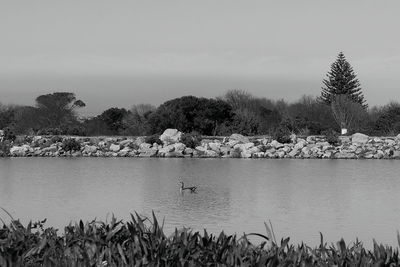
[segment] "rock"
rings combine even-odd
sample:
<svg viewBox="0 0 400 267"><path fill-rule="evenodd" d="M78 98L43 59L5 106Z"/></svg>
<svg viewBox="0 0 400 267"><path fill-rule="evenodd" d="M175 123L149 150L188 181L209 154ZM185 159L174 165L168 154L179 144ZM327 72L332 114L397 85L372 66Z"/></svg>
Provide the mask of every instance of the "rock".
<svg viewBox="0 0 400 267"><path fill-rule="evenodd" d="M139 146L143 143L145 143L145 137L141 136L142 137L137 137L134 142L135 144Z"/></svg>
<svg viewBox="0 0 400 267"><path fill-rule="evenodd" d="M252 157L255 158L264 158L265 157L265 153L263 152L255 152L257 153L253 153Z"/></svg>
<svg viewBox="0 0 400 267"><path fill-rule="evenodd" d="M251 153L247 151L244 151L240 153L240 157L243 158L251 158L252 156L252 154Z"/></svg>
<svg viewBox="0 0 400 267"><path fill-rule="evenodd" d="M10 154L13 156L19 156L23 157L27 155L26 154L30 149L31 148L30 146L25 144L26 145L18 146L14 146L10 148Z"/></svg>
<svg viewBox="0 0 400 267"><path fill-rule="evenodd" d="M369 138L367 135L359 133L356 133L351 136L351 141L354 145L354 143L359 144L366 144L368 142Z"/></svg>
<svg viewBox="0 0 400 267"><path fill-rule="evenodd" d="M244 136L240 134L232 134L229 138L229 142L232 141L236 141L238 143L249 143L249 138Z"/></svg>
<svg viewBox="0 0 400 267"><path fill-rule="evenodd" d="M206 150L205 152L205 156L208 157L213 157L211 158L219 157L219 154L216 152L212 150Z"/></svg>
<svg viewBox="0 0 400 267"><path fill-rule="evenodd" d="M119 145L122 147L126 147L133 143L133 140L127 139L128 140L123 140L119 142Z"/></svg>
<svg viewBox="0 0 400 267"><path fill-rule="evenodd" d="M84 153L90 154L92 153L96 153L98 149L96 146L92 145L93 146L87 145L85 145L83 152Z"/></svg>
<svg viewBox="0 0 400 267"><path fill-rule="evenodd" d="M230 150L230 147L225 146L221 146L220 149L220 153L223 155L228 155Z"/></svg>
<svg viewBox="0 0 400 267"><path fill-rule="evenodd" d="M307 142L310 143L315 143L316 139L315 136L308 136L306 139Z"/></svg>
<svg viewBox="0 0 400 267"><path fill-rule="evenodd" d="M152 145L147 143L143 143L139 145L139 151L142 150L146 150L152 147Z"/></svg>
<svg viewBox="0 0 400 267"><path fill-rule="evenodd" d="M284 145L275 140L274 140L270 143L271 147L273 147L277 149L284 147Z"/></svg>
<svg viewBox="0 0 400 267"><path fill-rule="evenodd" d="M98 143L98 147L102 149L106 148L107 147L107 143L105 141L101 141Z"/></svg>
<svg viewBox="0 0 400 267"><path fill-rule="evenodd" d="M171 145L167 145L163 147L158 150L158 154L161 156L165 156L166 153L169 153L175 150L175 148L173 144L169 144Z"/></svg>
<svg viewBox="0 0 400 267"><path fill-rule="evenodd" d="M57 146L53 145L54 146L50 146L42 149L42 152L46 153L50 152L48 153L53 153L57 151L58 151L58 150Z"/></svg>
<svg viewBox="0 0 400 267"><path fill-rule="evenodd" d="M158 150L153 148L148 148L146 149L140 150L140 152L139 156L142 157L155 157L157 154Z"/></svg>
<svg viewBox="0 0 400 267"><path fill-rule="evenodd" d="M182 132L181 132L176 129L166 129L160 137L160 139L163 143L165 145L173 144L177 143L181 140Z"/></svg>
<svg viewBox="0 0 400 267"><path fill-rule="evenodd" d="M297 143L294 145L294 149L301 149L306 145L306 141L302 139L299 139Z"/></svg>
<svg viewBox="0 0 400 267"><path fill-rule="evenodd" d="M278 150L277 155L279 158L283 158L285 156L285 152L283 151L279 151Z"/></svg>
<svg viewBox="0 0 400 267"><path fill-rule="evenodd" d="M111 144L109 148L110 151L114 152L118 152L120 149L120 145L118 144Z"/></svg>
<svg viewBox="0 0 400 267"><path fill-rule="evenodd" d="M297 142L297 138L296 134L291 134L290 137L291 143L292 143L296 144Z"/></svg>
<svg viewBox="0 0 400 267"><path fill-rule="evenodd" d="M192 155L194 151L192 148L185 148L184 153L186 155Z"/></svg>
<svg viewBox="0 0 400 267"><path fill-rule="evenodd" d="M397 151L393 151L393 153L392 157L396 159L400 159L400 151L396 150Z"/></svg>
<svg viewBox="0 0 400 267"><path fill-rule="evenodd" d="M124 148L120 150L117 154L119 157L126 157L131 151L129 147L124 147Z"/></svg>
<svg viewBox="0 0 400 267"><path fill-rule="evenodd" d="M205 147L201 146L196 146L195 149L199 151L205 152L207 149Z"/></svg>
<svg viewBox="0 0 400 267"><path fill-rule="evenodd" d="M185 156L181 153L183 152L175 151L171 151L173 152L169 152L165 154L165 157L183 157Z"/></svg>
<svg viewBox="0 0 400 267"><path fill-rule="evenodd" d="M299 150L295 149L294 149L288 153L288 156L292 158L293 158L297 155L299 154Z"/></svg>
<svg viewBox="0 0 400 267"><path fill-rule="evenodd" d="M208 144L209 148L214 151L218 153L220 152L220 150L221 144L219 143L211 142L209 143Z"/></svg>
<svg viewBox="0 0 400 267"><path fill-rule="evenodd" d="M181 143L176 143L172 146L174 146L175 151L181 152L182 153L185 149L186 148L185 144Z"/></svg>
<svg viewBox="0 0 400 267"><path fill-rule="evenodd" d="M354 159L358 157L353 153L351 153L340 151L342 152L340 152L336 154L335 153L335 158L342 159Z"/></svg>
<svg viewBox="0 0 400 267"><path fill-rule="evenodd" d="M392 139L386 139L385 142L388 146L395 146L396 142Z"/></svg>

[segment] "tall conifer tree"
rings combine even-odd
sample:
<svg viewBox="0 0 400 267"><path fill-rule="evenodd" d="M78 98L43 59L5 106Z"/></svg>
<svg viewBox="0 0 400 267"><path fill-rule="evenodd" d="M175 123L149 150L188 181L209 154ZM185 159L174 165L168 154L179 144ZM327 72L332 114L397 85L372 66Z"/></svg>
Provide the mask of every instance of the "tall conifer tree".
<svg viewBox="0 0 400 267"><path fill-rule="evenodd" d="M340 52L335 62L331 64L331 70L327 74L327 79L322 80L325 87L322 87L322 90L320 99L326 103L331 104L333 96L338 95L348 95L351 100L362 105L365 110L368 106L361 91L361 86L351 66L347 60L342 52Z"/></svg>

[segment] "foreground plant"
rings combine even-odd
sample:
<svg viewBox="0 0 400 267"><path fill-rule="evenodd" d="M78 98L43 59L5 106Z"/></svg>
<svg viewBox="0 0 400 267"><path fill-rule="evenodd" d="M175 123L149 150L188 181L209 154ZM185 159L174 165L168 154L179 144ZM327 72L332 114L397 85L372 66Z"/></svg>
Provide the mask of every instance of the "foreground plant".
<svg viewBox="0 0 400 267"><path fill-rule="evenodd" d="M252 233L239 238L235 235L227 235L223 232L218 235L209 234L206 230L201 234L185 228L180 230L176 229L172 235L168 236L163 232L163 224L160 225L153 212L153 220L137 215L131 215L131 221L125 223L113 217L109 223L94 221L85 223L81 222L66 226L63 234L59 235L57 229L44 227L45 221L30 223L25 227L17 220L12 219L10 225L3 222L3 226L0 230L0 266L400 266L398 249L377 244L374 240L374 248L370 251L365 249L361 243L357 241L349 246L342 240L335 245L328 246L324 241L322 235L320 244L317 248L312 248L304 244L296 245L289 244L289 238L283 239L278 243L275 239L270 228L266 225L267 235ZM247 237L251 235L261 237L264 241L258 245L252 244Z"/></svg>

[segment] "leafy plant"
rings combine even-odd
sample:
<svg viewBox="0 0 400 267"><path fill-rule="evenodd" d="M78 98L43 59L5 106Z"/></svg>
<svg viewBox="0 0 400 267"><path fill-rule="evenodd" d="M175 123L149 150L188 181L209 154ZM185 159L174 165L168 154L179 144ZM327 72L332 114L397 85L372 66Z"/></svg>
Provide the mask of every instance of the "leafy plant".
<svg viewBox="0 0 400 267"><path fill-rule="evenodd" d="M185 146L193 149L201 144L201 137L199 134L195 133L189 133L187 134L183 134L181 137L181 142L186 145Z"/></svg>
<svg viewBox="0 0 400 267"><path fill-rule="evenodd" d="M64 139L63 142L61 146L63 150L67 152L70 151L80 151L81 147L81 146L80 142L73 138L66 138L68 139Z"/></svg>
<svg viewBox="0 0 400 267"><path fill-rule="evenodd" d="M290 143L291 141L290 135L291 133L287 127L283 125L280 125L275 131L273 135L273 139L281 143Z"/></svg>
<svg viewBox="0 0 400 267"><path fill-rule="evenodd" d="M322 134L326 136L326 140L329 144L334 145L339 145L341 142L339 138L339 134L335 131L331 129L330 130L324 131Z"/></svg>
<svg viewBox="0 0 400 267"><path fill-rule="evenodd" d="M146 136L145 139L145 143L153 144L156 143L160 145L162 145L162 141L159 139L159 135L155 134L155 135Z"/></svg>

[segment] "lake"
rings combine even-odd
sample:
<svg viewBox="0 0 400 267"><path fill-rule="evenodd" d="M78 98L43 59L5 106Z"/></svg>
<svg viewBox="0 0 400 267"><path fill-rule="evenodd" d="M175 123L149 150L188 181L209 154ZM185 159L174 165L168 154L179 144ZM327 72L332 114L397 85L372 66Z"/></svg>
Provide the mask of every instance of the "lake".
<svg viewBox="0 0 400 267"><path fill-rule="evenodd" d="M319 232L323 232L326 242L336 242L342 237L348 242L359 238L368 247L374 238L379 242L397 246L396 232L400 227L400 184L399 180L400 166L399 161L391 160L296 160L284 159L278 160L210 159L118 158L2 158L0 162L0 205L25 224L31 219L35 221L47 218L46 225L61 228L70 222L82 219L86 221L94 219L109 220L113 214L118 218L127 220L134 211L148 217L153 210L161 221L165 217L165 230L170 233L176 227L189 227L195 230L205 229L216 234L223 230L228 234L250 232L265 233L264 222L271 220L277 239L290 236L292 242L298 243L303 241L312 246L319 244ZM197 194L179 192L179 181L198 186ZM0 210L0 218L10 221L8 215Z"/></svg>

